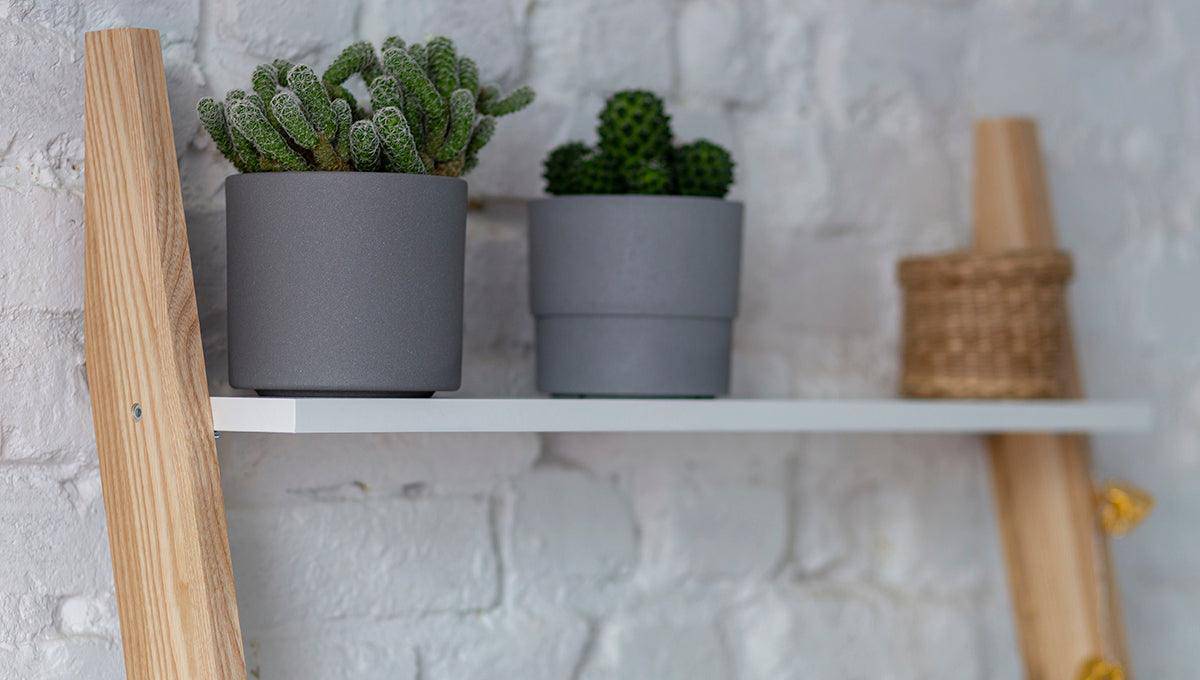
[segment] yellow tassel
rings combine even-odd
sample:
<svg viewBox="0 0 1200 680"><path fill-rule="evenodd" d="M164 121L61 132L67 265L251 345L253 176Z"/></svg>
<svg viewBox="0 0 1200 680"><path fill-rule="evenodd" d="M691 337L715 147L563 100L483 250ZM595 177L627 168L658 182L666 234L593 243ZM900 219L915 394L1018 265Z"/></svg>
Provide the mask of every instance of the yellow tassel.
<svg viewBox="0 0 1200 680"><path fill-rule="evenodd" d="M1125 680L1125 674L1122 668L1117 664L1108 662L1097 657L1093 657L1085 662L1076 680Z"/></svg>
<svg viewBox="0 0 1200 680"><path fill-rule="evenodd" d="M1123 536L1139 524L1149 515L1155 504L1154 498L1147 492L1126 482L1109 481L1096 493L1101 525L1106 533L1113 536Z"/></svg>

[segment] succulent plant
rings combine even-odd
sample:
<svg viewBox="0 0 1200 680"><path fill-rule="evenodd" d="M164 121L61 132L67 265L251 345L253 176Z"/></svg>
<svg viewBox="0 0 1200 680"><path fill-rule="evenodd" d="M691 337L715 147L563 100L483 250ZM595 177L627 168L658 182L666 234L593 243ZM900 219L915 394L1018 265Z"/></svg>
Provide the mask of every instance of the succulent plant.
<svg viewBox="0 0 1200 680"><path fill-rule="evenodd" d="M329 171L381 171L460 176L476 166L479 152L495 133L496 118L526 108L535 98L531 88L520 87L502 98L494 86L480 86L477 64L471 58L458 55L454 43L446 37L433 37L425 44L408 45L395 35L386 39L379 54L368 41L355 42L343 49L320 77L310 66L279 60L258 66L251 75L251 90L231 90L223 101L204 97L197 106L200 120L221 153L241 172L322 170ZM345 85L355 74L361 78L370 96L365 108Z"/></svg>
<svg viewBox="0 0 1200 680"><path fill-rule="evenodd" d="M641 89L616 92L609 98L599 116L598 143L595 149L575 140L554 148L545 159L543 176L547 182L546 191L552 195L625 193L661 195L665 194L724 197L733 183L734 161L723 147L702 139L673 148L670 120L660 97Z"/></svg>
<svg viewBox="0 0 1200 680"><path fill-rule="evenodd" d="M671 165L661 159L631 161L622 167L622 177L627 193L634 194L663 195L672 193L673 178Z"/></svg>
<svg viewBox="0 0 1200 680"><path fill-rule="evenodd" d="M663 101L655 94L642 90L626 90L614 94L608 99L599 115L598 138L598 148L624 166L634 160L651 160L664 158L669 152L672 144L672 134L669 117L666 113Z"/></svg>
<svg viewBox="0 0 1200 680"><path fill-rule="evenodd" d="M680 195L724 197L733 181L734 161L725 149L707 140L701 139L677 148L673 155L673 165L675 181Z"/></svg>

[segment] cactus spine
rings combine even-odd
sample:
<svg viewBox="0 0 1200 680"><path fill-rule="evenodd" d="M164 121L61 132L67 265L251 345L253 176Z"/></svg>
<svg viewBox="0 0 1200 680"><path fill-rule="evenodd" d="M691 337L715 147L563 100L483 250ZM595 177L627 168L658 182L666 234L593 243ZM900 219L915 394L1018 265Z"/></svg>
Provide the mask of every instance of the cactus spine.
<svg viewBox="0 0 1200 680"><path fill-rule="evenodd" d="M251 76L251 91L231 90L223 103L211 98L202 99L197 106L201 123L220 152L241 172L296 170L345 170L406 172L459 176L477 166L480 151L494 134L497 116L510 114L531 104L534 92L523 86L503 98L493 86L480 86L477 62L458 53L451 39L436 36L424 44L408 44L395 35L384 40L380 59L370 42L354 42L342 50L320 76L310 66L279 60L256 67ZM360 106L345 84L356 75L368 86L369 109Z"/></svg>

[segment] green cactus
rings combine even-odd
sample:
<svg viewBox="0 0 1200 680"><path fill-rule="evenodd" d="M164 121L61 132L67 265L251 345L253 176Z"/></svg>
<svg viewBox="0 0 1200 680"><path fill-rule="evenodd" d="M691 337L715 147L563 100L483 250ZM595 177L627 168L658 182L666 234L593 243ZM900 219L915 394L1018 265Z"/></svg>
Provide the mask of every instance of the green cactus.
<svg viewBox="0 0 1200 680"><path fill-rule="evenodd" d="M351 156L355 169L359 171L375 171L379 167L381 143L374 124L371 120L360 120L353 123L349 131L350 138Z"/></svg>
<svg viewBox="0 0 1200 680"><path fill-rule="evenodd" d="M426 46L427 71L439 95L444 99L448 99L459 86L458 79L458 61L453 42L444 36L439 36L429 40Z"/></svg>
<svg viewBox="0 0 1200 680"><path fill-rule="evenodd" d="M437 161L450 161L463 154L469 142L476 113L474 106L474 97L467 89L459 89L454 91L450 98L450 126L445 140L435 156Z"/></svg>
<svg viewBox="0 0 1200 680"><path fill-rule="evenodd" d="M428 171L420 157L415 143L403 114L396 107L388 107L377 112L374 117L374 123L381 141L382 150L389 170L398 172L417 173L424 173Z"/></svg>
<svg viewBox="0 0 1200 680"><path fill-rule="evenodd" d="M697 196L724 197L733 183L734 160L725 149L707 140L701 139L675 149L673 162L674 172L679 194Z"/></svg>
<svg viewBox="0 0 1200 680"><path fill-rule="evenodd" d="M283 137L268 121L264 111L247 98L234 99L229 111L231 123L263 156L284 169L293 171L310 169L310 166L302 156L289 146Z"/></svg>
<svg viewBox="0 0 1200 680"><path fill-rule="evenodd" d="M639 160L632 161L622 168L622 177L628 194L664 195L671 193L672 183L672 174L670 165L661 159Z"/></svg>
<svg viewBox="0 0 1200 680"><path fill-rule="evenodd" d="M469 57L463 56L458 59L457 72L459 87L468 90L473 96L477 96L479 88L479 76L478 67L475 61Z"/></svg>
<svg viewBox="0 0 1200 680"><path fill-rule="evenodd" d="M344 100L338 99L333 101L333 105L337 127L337 132L335 138L335 148L337 156L343 165L347 165L350 155L350 131L353 121L353 115L350 105ZM347 166L339 169L349 169Z"/></svg>
<svg viewBox="0 0 1200 680"><path fill-rule="evenodd" d="M202 125L213 140L221 154L237 167L239 171L246 172L230 135L224 111L224 106L211 97L205 97L200 100L197 106L199 119Z"/></svg>
<svg viewBox="0 0 1200 680"><path fill-rule="evenodd" d="M321 79L328 84L341 85L353 75L357 73L367 73L378 68L373 46L368 41L360 41L351 44L344 48L324 72ZM365 74L363 79L369 82L374 79L368 79Z"/></svg>
<svg viewBox="0 0 1200 680"><path fill-rule="evenodd" d="M621 177L620 166L618 161L601 151L596 150L581 158L573 174L572 183L576 193L585 194L609 194L624 193L625 188Z"/></svg>
<svg viewBox="0 0 1200 680"><path fill-rule="evenodd" d="M445 134L447 121L446 103L438 93L436 88L425 70L409 52L398 50L389 50L384 53L384 69L400 82L406 98L413 97L420 108L421 117L424 122L424 142L420 147L428 152L440 147Z"/></svg>
<svg viewBox="0 0 1200 680"><path fill-rule="evenodd" d="M303 64L293 67L288 76L289 85L298 97L303 106L305 113L313 123L318 132L328 139L332 139L336 133L336 122L331 101L328 93L312 68Z"/></svg>
<svg viewBox="0 0 1200 680"><path fill-rule="evenodd" d="M561 145L552 150L545 160L543 166L543 176L547 183L546 191L551 194L558 195L578 193L575 183L580 162L592 152L583 142L573 141Z"/></svg>
<svg viewBox="0 0 1200 680"><path fill-rule="evenodd" d="M489 142L496 128L496 120L491 117L483 117L476 125L471 134L465 153L463 170L464 174L474 169L478 163L478 151Z"/></svg>
<svg viewBox="0 0 1200 680"><path fill-rule="evenodd" d="M310 66L279 60L254 68L250 90L231 89L223 103L207 97L198 104L199 118L220 152L241 172L296 170L342 170L410 172L458 176L477 166L479 152L495 133L495 117L525 108L533 99L532 89L520 88L503 98L495 88L480 88L477 64L468 57L459 55L451 39L440 37L409 45L394 35L384 40L380 59L370 42L354 42L339 53L320 77ZM369 88L370 108L361 108L346 85L356 74Z"/></svg>
<svg viewBox="0 0 1200 680"><path fill-rule="evenodd" d="M295 93L289 90L285 90L274 96L271 101L271 111L274 116L277 126L284 130L294 143L304 149L313 150L318 142L318 134L306 117L299 99Z"/></svg>
<svg viewBox="0 0 1200 680"><path fill-rule="evenodd" d="M377 111L390 106L399 108L403 107L403 99L400 88L395 78L391 76L380 76L370 83L370 100L372 109Z"/></svg>
<svg viewBox="0 0 1200 680"><path fill-rule="evenodd" d="M263 64L255 68L251 76L252 89L265 104L271 102L278 89L278 83L276 71L272 66ZM274 124L273 111L268 107L265 111L269 120Z"/></svg>
<svg viewBox="0 0 1200 680"><path fill-rule="evenodd" d="M660 98L649 92L638 90L616 92L607 101L599 117L597 149L590 149L581 142L570 142L551 150L544 163L545 190L552 195L595 193L668 194L725 197L733 181L734 163L728 151L713 143L703 139L672 149L670 121ZM479 109L485 111L493 106L494 95L481 91Z"/></svg>
<svg viewBox="0 0 1200 680"><path fill-rule="evenodd" d="M511 114L523 109L532 103L535 97L534 91L526 85L515 90L505 97L499 99L490 94L495 89L489 90L489 98L479 109L482 114L498 117Z"/></svg>
<svg viewBox="0 0 1200 680"><path fill-rule="evenodd" d="M277 59L272 62L271 66L275 69L277 82L280 86L287 87L288 85L287 76L293 66L293 63L287 60L281 59Z"/></svg>
<svg viewBox="0 0 1200 680"><path fill-rule="evenodd" d="M666 113L663 101L655 94L642 90L627 90L612 95L607 101L599 116L598 137L598 148L623 165L635 160L665 159L671 150L672 136L669 117Z"/></svg>
<svg viewBox="0 0 1200 680"><path fill-rule="evenodd" d="M381 45L381 50L394 49L405 49L405 41L398 36L390 36L385 39Z"/></svg>

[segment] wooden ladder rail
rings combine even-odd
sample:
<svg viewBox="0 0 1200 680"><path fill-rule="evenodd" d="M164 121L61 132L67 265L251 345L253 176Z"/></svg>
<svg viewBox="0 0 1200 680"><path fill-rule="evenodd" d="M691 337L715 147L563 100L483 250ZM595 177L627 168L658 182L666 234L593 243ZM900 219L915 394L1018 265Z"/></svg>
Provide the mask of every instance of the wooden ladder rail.
<svg viewBox="0 0 1200 680"><path fill-rule="evenodd" d="M1098 523L1087 438L1080 435L1004 434L988 437L993 484L1020 646L1027 680L1075 680L1091 658L1118 664L1130 675L1119 604L1107 540ZM1035 123L1030 119L1002 118L981 120L975 127L974 248L984 252L1026 248L1056 249L1056 238ZM1064 343L1068 351L1062 370L1062 397L1079 398L1083 393L1068 326Z"/></svg>
<svg viewBox="0 0 1200 680"><path fill-rule="evenodd" d="M244 680L246 676L196 303L158 32L145 29L115 29L88 33L85 42L85 351L127 677L133 680Z"/></svg>

